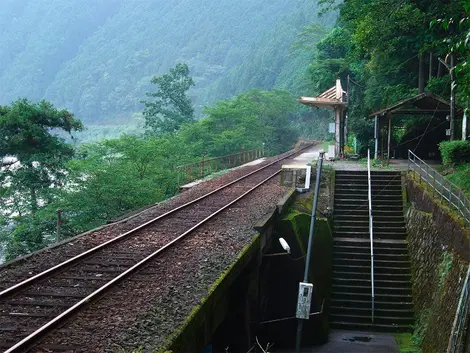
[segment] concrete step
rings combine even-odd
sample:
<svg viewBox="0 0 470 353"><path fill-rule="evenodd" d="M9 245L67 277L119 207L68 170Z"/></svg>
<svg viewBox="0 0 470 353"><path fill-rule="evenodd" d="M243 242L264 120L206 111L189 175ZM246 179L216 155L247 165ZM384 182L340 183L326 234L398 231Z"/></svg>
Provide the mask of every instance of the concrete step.
<svg viewBox="0 0 470 353"><path fill-rule="evenodd" d="M374 249L383 249L381 248L390 249L407 249L407 241L402 239L380 239L374 238L373 245L374 243ZM359 238L351 237L335 237L333 239L334 247L343 246L353 246L366 247L370 247L370 239Z"/></svg>
<svg viewBox="0 0 470 353"><path fill-rule="evenodd" d="M365 216L368 216L368 203L359 203L334 203L334 210L335 214L353 214ZM403 204L395 205L377 204L373 204L372 211L373 216L378 215L383 215L398 216L403 215Z"/></svg>
<svg viewBox="0 0 470 353"><path fill-rule="evenodd" d="M363 232L369 232L369 224L363 224L352 224L344 222L335 222L334 226L334 230L338 232L346 231ZM373 222L373 229L374 233L378 232L391 233L401 233L406 234L406 229L404 225L399 225L379 223Z"/></svg>
<svg viewBox="0 0 470 353"><path fill-rule="evenodd" d="M369 221L368 210L366 211L362 211L362 216L359 211L355 214L351 213L345 214L334 212L334 219L336 222L343 221L350 221L365 222L368 224ZM397 214L399 214L394 216L392 215L378 215L376 210L375 214L373 209L373 219L374 223L377 222L399 222L405 224L403 212L398 211Z"/></svg>
<svg viewBox="0 0 470 353"><path fill-rule="evenodd" d="M333 248L333 259L366 259L370 260L370 248L363 252L351 252L341 251L341 249ZM398 261L409 261L409 257L407 253L397 254L389 254L378 252L374 248L374 259L377 261L383 261L387 262Z"/></svg>
<svg viewBox="0 0 470 353"><path fill-rule="evenodd" d="M331 298L338 299L338 302L345 300L370 300L371 296L371 293L359 293L341 292L337 292L333 291L331 294ZM389 302L393 303L412 302L412 296L404 294L383 294L375 293L375 300L378 301Z"/></svg>
<svg viewBox="0 0 470 353"><path fill-rule="evenodd" d="M351 179L347 180L335 180L335 189L340 188L346 189L347 188L359 188L363 187L368 189L369 184L367 179ZM401 189L402 185L401 180L382 180L378 181L374 179L371 183L371 190L378 190L376 189L382 190L386 189L390 187L396 187L394 188L400 187Z"/></svg>
<svg viewBox="0 0 470 353"><path fill-rule="evenodd" d="M382 315L378 315L374 310L374 325L411 325L414 321L413 316L409 317L397 316L392 316L392 313L386 316ZM336 322L344 322L371 323L372 318L371 315L372 310L369 315L357 314L335 312L330 314L330 320Z"/></svg>
<svg viewBox="0 0 470 353"><path fill-rule="evenodd" d="M353 258L337 257L333 257L333 266L338 265L364 266L370 268L370 258ZM385 260L378 260L374 258L374 269L377 267L385 267L389 266L395 268L405 268L410 269L411 264L410 261L390 260L391 259Z"/></svg>
<svg viewBox="0 0 470 353"><path fill-rule="evenodd" d="M384 274L400 274L405 275L410 274L410 267L390 266L385 267L374 265L374 276L378 278ZM370 274L370 266L359 266L351 264L339 264L333 263L333 271L339 272L362 273L366 273Z"/></svg>
<svg viewBox="0 0 470 353"><path fill-rule="evenodd" d="M367 219L358 218L342 219L338 219L337 218L336 223L341 225L358 226L364 226L368 227L369 225L369 219L367 216ZM389 220L391 219L383 220L378 220L374 218L373 217L373 222L374 226L383 227L391 226L392 227L405 227L405 221L403 220Z"/></svg>
<svg viewBox="0 0 470 353"><path fill-rule="evenodd" d="M330 306L337 307L358 308L362 308L367 309L371 308L371 299L369 294L369 299L351 299L353 298L341 299L331 298L330 302ZM374 306L376 310L384 310L382 309L391 310L413 310L413 305L412 301L404 301L400 302L392 301L393 302L387 301L379 300L375 297Z"/></svg>
<svg viewBox="0 0 470 353"><path fill-rule="evenodd" d="M367 201L368 199L368 193L366 192L362 193L342 192L335 192L334 196L335 200L346 199L350 199L363 200ZM386 200L399 201L403 202L403 197L401 193L401 191L400 191L396 193L385 193L377 194L376 196L372 195L373 200Z"/></svg>
<svg viewBox="0 0 470 353"><path fill-rule="evenodd" d="M333 285L337 284L338 285L351 285L366 286L370 287L371 281L370 276L367 278L361 278L339 277L333 278ZM382 280L374 279L374 285L380 287L399 287L406 288L411 287L411 281L403 280Z"/></svg>
<svg viewBox="0 0 470 353"><path fill-rule="evenodd" d="M365 192L368 193L368 183L362 183L356 184L351 186L351 183L347 183L347 186L345 186L342 180L339 184L335 182L335 193L342 191L346 192L357 192L361 194ZM372 193L382 193L386 191L397 192L402 192L402 184L396 183L388 185L379 184L375 185L371 183L371 189Z"/></svg>
<svg viewBox="0 0 470 353"><path fill-rule="evenodd" d="M333 278L336 279L347 279L345 278L364 280L370 280L371 276L370 269L367 271L352 271L346 272L341 270L341 269L333 269ZM374 281L411 281L411 273L403 271L402 273L374 273Z"/></svg>
<svg viewBox="0 0 470 353"><path fill-rule="evenodd" d="M349 254L365 255L370 256L370 243L367 243L362 246L358 246L353 243L352 245L348 243L347 245L340 245L334 244L333 251L334 256L339 255L344 253L346 254L351 253ZM408 251L406 246L398 248L390 247L392 248L374 246L374 254L376 257L380 257L384 259L397 256L401 258L408 258Z"/></svg>
<svg viewBox="0 0 470 353"><path fill-rule="evenodd" d="M371 286L352 285L338 284L333 284L333 292L338 292L364 294L371 295ZM405 287L396 287L392 286L388 287L383 287L375 286L374 291L375 295L407 295L405 296L411 295L411 286Z"/></svg>
<svg viewBox="0 0 470 353"><path fill-rule="evenodd" d="M356 174L361 175L367 175L369 171L365 170L336 170L334 175L352 175ZM404 172L393 170L372 170L370 171L371 175L402 175L403 173Z"/></svg>
<svg viewBox="0 0 470 353"><path fill-rule="evenodd" d="M373 233L374 240L380 240L378 239L389 240L402 240L406 239L406 234L401 232L388 232L378 231ZM370 235L369 232L365 232L345 231L341 230L343 231L333 232L333 238L353 238L366 239L370 239Z"/></svg>
<svg viewBox="0 0 470 353"><path fill-rule="evenodd" d="M372 310L370 307L368 308L346 307L342 306L330 306L330 313L338 315L355 315L366 316L371 317ZM414 316L413 310L403 309L377 309L375 308L374 312L374 316L383 317L388 317L405 318L413 320Z"/></svg>
<svg viewBox="0 0 470 353"><path fill-rule="evenodd" d="M365 203L367 203L367 208L368 206L368 199L366 198L361 199L347 198L340 198L335 195L334 206L345 204L343 205L361 205ZM373 198L371 204L372 202L372 208L374 208L374 205L399 206L403 206L403 199L399 198L395 200L387 200L375 198Z"/></svg>
<svg viewBox="0 0 470 353"><path fill-rule="evenodd" d="M373 331L378 332L413 332L413 329L411 325L396 325L392 324L388 325L384 324L371 324L354 322L342 321L330 321L330 327L334 329L349 330Z"/></svg>

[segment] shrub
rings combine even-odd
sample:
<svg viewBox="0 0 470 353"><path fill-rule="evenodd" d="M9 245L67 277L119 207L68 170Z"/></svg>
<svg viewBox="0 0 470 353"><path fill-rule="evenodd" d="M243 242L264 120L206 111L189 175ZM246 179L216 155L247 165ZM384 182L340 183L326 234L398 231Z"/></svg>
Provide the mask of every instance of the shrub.
<svg viewBox="0 0 470 353"><path fill-rule="evenodd" d="M470 141L453 141L451 142L441 142L439 145L439 150L440 150L444 166L448 167L465 163L470 162Z"/></svg>

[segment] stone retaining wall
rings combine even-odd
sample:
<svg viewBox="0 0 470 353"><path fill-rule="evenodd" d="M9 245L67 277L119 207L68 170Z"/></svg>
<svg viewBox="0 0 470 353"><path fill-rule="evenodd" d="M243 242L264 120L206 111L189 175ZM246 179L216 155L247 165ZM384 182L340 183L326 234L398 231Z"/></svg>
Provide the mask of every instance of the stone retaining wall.
<svg viewBox="0 0 470 353"><path fill-rule="evenodd" d="M469 263L470 253L470 232L463 228L459 219L434 198L431 193L409 177L407 183L407 190L409 205L405 218L407 224L409 248L413 280L413 298L416 315L416 329L415 334L423 351L427 353L441 353L446 351L451 330L457 306L463 283Z"/></svg>

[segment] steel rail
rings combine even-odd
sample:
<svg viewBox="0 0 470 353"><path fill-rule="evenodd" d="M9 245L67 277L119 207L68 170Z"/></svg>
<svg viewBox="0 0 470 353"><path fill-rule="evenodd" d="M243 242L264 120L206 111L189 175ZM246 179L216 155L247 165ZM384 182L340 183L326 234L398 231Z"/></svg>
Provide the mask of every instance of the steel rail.
<svg viewBox="0 0 470 353"><path fill-rule="evenodd" d="M162 219L178 211L191 205L216 193L244 179L277 163L282 160L290 157L314 145L316 143L313 143L297 150L266 165L236 179L231 182L220 187L189 202L179 206L138 226L114 238L109 240L73 257L54 266L27 279L12 286L0 292L0 300L15 292L23 287L47 276L60 269L63 269L67 266L69 266L107 246L113 244Z"/></svg>
<svg viewBox="0 0 470 353"><path fill-rule="evenodd" d="M174 239L128 269L72 306L38 329L4 352L5 353L10 353L19 352L29 348L51 329L55 326L61 323L71 315L77 312L99 296L112 286L125 278L148 263L150 261L167 249L169 248L192 232L223 211L264 184L275 176L279 174L281 170L277 171L238 197L216 211Z"/></svg>

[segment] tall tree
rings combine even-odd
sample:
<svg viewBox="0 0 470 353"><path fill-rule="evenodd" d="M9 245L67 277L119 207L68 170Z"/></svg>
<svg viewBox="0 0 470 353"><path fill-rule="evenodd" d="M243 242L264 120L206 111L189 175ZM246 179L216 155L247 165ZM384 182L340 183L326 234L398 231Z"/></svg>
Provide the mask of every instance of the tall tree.
<svg viewBox="0 0 470 353"><path fill-rule="evenodd" d="M147 92L147 96L154 99L142 102L145 104L144 114L146 127L151 134L172 133L178 130L183 124L194 120L194 108L189 97L187 97L188 90L194 85L194 81L189 75L189 69L186 63L178 63L175 67L170 69L169 73L159 76L152 77L151 83L156 85L156 92Z"/></svg>
<svg viewBox="0 0 470 353"><path fill-rule="evenodd" d="M49 188L53 184L59 184L61 179L64 175L64 164L73 156L74 148L58 135L61 130L69 133L83 129L82 123L66 110L58 110L49 102L32 103L25 99L21 99L8 106L0 108L0 158L3 162L7 157L11 157L10 161L6 161L0 175L0 184L8 183L10 189L22 195L28 195L30 199L26 202L28 211L33 213L37 211L39 195Z"/></svg>
<svg viewBox="0 0 470 353"><path fill-rule="evenodd" d="M44 206L53 201L55 189L60 186L65 175L65 164L74 154L74 148L58 134L65 132L79 131L83 129L82 123L66 110L58 110L49 102L32 103L25 99L21 99L8 106L0 107L0 192L3 216L11 220L15 219L17 223L8 236L14 240L15 248L21 248L21 252L30 251L41 247L43 242L44 227L49 227L43 221L43 217L37 216L40 206Z"/></svg>

